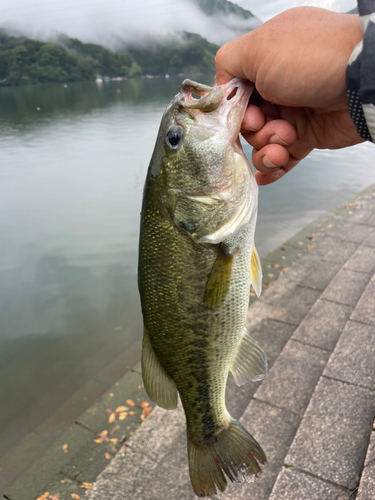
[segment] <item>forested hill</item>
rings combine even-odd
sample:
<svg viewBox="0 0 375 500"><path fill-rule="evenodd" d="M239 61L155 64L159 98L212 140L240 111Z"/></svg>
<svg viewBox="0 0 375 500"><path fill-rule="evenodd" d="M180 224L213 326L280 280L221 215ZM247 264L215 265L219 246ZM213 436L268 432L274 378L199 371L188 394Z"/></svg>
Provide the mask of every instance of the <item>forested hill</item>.
<svg viewBox="0 0 375 500"><path fill-rule="evenodd" d="M25 37L17 37L9 36L4 32L0 32L0 85L9 85L87 81L94 80L97 75L130 77L143 74L162 75L166 73L174 74L182 72L199 72L214 71L214 56L218 47L196 34L184 33L170 37L154 40L152 44L136 45L123 47L120 53L111 51L99 45L82 43L81 41L62 36L53 44L29 39Z"/></svg>

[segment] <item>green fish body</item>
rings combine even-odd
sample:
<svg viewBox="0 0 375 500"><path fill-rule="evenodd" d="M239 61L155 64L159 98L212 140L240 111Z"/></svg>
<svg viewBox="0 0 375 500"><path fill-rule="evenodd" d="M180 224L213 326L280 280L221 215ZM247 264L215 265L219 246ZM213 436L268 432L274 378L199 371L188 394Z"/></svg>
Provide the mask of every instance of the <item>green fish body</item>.
<svg viewBox="0 0 375 500"><path fill-rule="evenodd" d="M225 489L228 477L231 481L250 480L261 472L259 464L267 462L263 450L247 431L229 415L225 405L225 390L229 369L239 385L250 379L261 380L268 369L263 351L244 329L248 307L250 284L259 294L262 280L259 261L254 245L254 236L257 208L257 188L252 169L241 148L238 135L251 90L250 84L236 79L223 86L208 87L186 80L163 116L158 137L146 180L141 218L139 261L139 285L144 323L142 370L145 388L151 399L164 409L176 408L179 393L186 417L190 475L195 494L204 497ZM194 99L192 92L200 95L201 99Z"/></svg>

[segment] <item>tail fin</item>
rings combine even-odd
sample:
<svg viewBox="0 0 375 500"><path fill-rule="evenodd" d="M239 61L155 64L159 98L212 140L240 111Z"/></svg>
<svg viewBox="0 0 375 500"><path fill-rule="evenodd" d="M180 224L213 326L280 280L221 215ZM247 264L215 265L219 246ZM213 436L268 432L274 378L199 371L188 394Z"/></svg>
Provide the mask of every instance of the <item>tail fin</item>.
<svg viewBox="0 0 375 500"><path fill-rule="evenodd" d="M261 447L257 442L237 420L231 419L229 426L220 433L214 442L202 443L197 444L188 436L188 443L189 465L191 482L195 493L199 497L209 496L217 493L217 488L222 492L226 489L227 482L225 475L233 482L239 482L244 481L251 482L262 472L258 462L262 464L266 464L266 457Z"/></svg>

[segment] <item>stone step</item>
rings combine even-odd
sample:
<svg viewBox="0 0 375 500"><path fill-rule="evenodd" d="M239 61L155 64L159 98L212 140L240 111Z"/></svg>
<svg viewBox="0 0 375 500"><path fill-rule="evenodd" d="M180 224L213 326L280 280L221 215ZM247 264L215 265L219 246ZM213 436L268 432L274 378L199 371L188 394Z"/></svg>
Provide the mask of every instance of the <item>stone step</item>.
<svg viewBox="0 0 375 500"><path fill-rule="evenodd" d="M374 498L373 464L374 458L374 439L370 437L375 414L375 371L374 367L375 351L375 327L373 323L373 310L367 307L368 303L375 303L374 283L375 279L374 275L358 299L358 288L363 281L359 277L353 287L357 304L345 326L322 374L285 459L274 486L269 500L345 500L356 492L359 487L357 500ZM346 263L322 296L322 300L334 297L344 304L350 303L347 293L340 293L341 287L345 287L345 281L340 274L346 272L348 266ZM302 334L297 330L293 337L298 338ZM367 448L367 461L364 469L364 462ZM360 486L359 479L363 470L362 480ZM339 329L335 328L334 339ZM306 331L302 337L306 340ZM353 256L347 262L352 262ZM315 331L312 338L316 338Z"/></svg>

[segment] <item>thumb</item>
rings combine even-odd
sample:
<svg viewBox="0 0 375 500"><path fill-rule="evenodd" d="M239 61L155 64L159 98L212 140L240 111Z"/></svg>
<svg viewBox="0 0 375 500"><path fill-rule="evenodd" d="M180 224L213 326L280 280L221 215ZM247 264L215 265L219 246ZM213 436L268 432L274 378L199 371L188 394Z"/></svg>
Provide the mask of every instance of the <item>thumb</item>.
<svg viewBox="0 0 375 500"><path fill-rule="evenodd" d="M258 37L254 36L257 29L225 44L218 51L215 58L215 63L218 85L225 84L234 77L245 79L255 82L256 73L255 60L252 55L256 50L256 40Z"/></svg>

